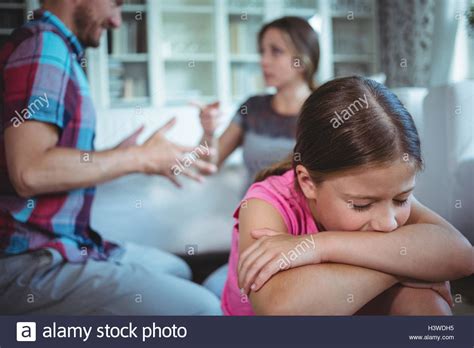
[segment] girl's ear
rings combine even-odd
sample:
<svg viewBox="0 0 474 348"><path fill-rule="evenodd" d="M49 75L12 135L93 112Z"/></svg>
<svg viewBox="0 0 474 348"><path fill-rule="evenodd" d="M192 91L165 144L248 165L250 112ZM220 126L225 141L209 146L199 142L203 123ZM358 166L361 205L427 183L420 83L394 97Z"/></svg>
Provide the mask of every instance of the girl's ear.
<svg viewBox="0 0 474 348"><path fill-rule="evenodd" d="M296 168L296 174L299 185L303 193L307 199L311 199L315 200L316 198L316 186L312 180L312 179L307 170L303 165L297 165Z"/></svg>

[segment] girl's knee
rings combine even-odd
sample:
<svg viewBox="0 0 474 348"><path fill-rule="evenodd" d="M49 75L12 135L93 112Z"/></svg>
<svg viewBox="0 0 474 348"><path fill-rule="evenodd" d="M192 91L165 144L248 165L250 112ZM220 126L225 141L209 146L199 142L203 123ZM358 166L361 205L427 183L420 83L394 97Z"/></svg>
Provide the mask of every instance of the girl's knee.
<svg viewBox="0 0 474 348"><path fill-rule="evenodd" d="M434 290L429 289L424 291L426 292L424 297L426 300L426 305L424 308L426 313L421 313L421 315L452 315L452 312L450 306L442 296Z"/></svg>
<svg viewBox="0 0 474 348"><path fill-rule="evenodd" d="M440 294L433 290L429 289L421 289L402 287L398 289L393 301L392 312L391 314L400 315L452 315L452 313L449 305Z"/></svg>

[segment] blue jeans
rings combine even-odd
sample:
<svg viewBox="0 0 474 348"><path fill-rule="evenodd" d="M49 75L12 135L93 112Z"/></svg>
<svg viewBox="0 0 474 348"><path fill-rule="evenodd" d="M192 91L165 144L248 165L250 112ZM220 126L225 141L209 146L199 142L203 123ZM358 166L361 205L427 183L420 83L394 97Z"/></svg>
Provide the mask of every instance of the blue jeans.
<svg viewBox="0 0 474 348"><path fill-rule="evenodd" d="M227 278L228 268L228 264L225 264L219 268L206 278L202 285L211 291L217 296L221 298L225 283Z"/></svg>
<svg viewBox="0 0 474 348"><path fill-rule="evenodd" d="M88 260L85 264L65 263L58 251L46 249L0 259L0 314L52 314L75 315L221 315L220 301L212 292L201 286L190 281L191 273L188 265L181 259L174 255L149 247L130 244L125 246L126 252L120 258L103 261Z"/></svg>

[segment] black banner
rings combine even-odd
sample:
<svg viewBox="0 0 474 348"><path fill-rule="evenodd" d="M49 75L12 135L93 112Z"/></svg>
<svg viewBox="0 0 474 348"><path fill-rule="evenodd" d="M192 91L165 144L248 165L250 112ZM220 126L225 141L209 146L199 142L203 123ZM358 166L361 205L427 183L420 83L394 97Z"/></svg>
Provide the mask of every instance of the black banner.
<svg viewBox="0 0 474 348"><path fill-rule="evenodd" d="M130 317L105 316L84 317L60 316L2 316L0 320L0 348L25 347L117 347L159 346L174 347L327 347L425 347L470 348L474 347L474 317L379 317L375 316L359 317Z"/></svg>

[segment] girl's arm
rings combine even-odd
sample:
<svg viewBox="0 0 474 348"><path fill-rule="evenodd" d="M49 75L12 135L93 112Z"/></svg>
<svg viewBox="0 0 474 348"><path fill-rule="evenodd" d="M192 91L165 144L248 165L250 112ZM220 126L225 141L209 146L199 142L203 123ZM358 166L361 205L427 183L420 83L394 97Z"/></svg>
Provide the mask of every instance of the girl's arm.
<svg viewBox="0 0 474 348"><path fill-rule="evenodd" d="M396 275L433 282L451 280L471 275L474 271L474 249L464 236L445 220L413 198L411 213L407 224L390 233L368 232L325 232L317 235L316 241L324 239L321 262L332 262L348 264L364 267Z"/></svg>
<svg viewBox="0 0 474 348"><path fill-rule="evenodd" d="M307 265L278 273L269 279L258 292L250 292L250 301L256 314L267 315L352 315L374 298L398 282L394 276L377 271L351 265L335 264L322 264L318 265ZM241 207L239 214L239 249L240 255L256 241L251 235L251 230L267 228L287 234L287 228L278 211L269 204L261 200L251 199L245 207Z"/></svg>

